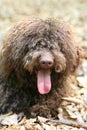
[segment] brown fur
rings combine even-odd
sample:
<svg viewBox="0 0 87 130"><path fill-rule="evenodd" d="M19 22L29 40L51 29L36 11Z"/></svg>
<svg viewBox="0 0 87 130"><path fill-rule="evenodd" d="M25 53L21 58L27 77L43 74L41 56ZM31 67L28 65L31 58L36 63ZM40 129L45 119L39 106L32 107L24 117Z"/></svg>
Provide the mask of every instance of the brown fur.
<svg viewBox="0 0 87 130"><path fill-rule="evenodd" d="M57 86L62 86L67 82L67 78L71 75L75 73L81 61L82 56L81 53L81 49L77 44L75 40L74 33L72 32L72 28L69 24L59 20L54 19L50 19L44 20L37 18L28 18L17 23L12 27L6 36L4 42L3 46L1 50L0 63L1 84L1 86L0 90L2 90L0 97L1 103L0 108L1 106L1 112L4 112L12 110L21 111L25 109L30 106L32 106L39 102L39 98L41 100L44 96L39 94L37 90L36 76L35 71L40 68L39 60L40 56L43 56L46 52L50 53L54 60L54 63L52 67L51 79L52 81L52 89L50 93L52 93L53 89L55 90L59 87ZM47 100L49 96L46 96L46 100ZM50 95L51 97L51 94L47 94Z"/></svg>

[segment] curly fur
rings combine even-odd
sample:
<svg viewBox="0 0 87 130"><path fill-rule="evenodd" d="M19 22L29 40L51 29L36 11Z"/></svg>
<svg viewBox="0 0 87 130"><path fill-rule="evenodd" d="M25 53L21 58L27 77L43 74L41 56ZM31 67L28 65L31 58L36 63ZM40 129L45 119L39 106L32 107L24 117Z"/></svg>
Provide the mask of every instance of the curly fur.
<svg viewBox="0 0 87 130"><path fill-rule="evenodd" d="M12 110L18 112L26 109L29 107L34 105L40 101L38 100L44 97L49 97L46 95L40 95L37 90L37 87L35 70L40 69L39 61L39 57L45 53L45 52L49 52L52 56L54 59L54 64L52 68L51 78L52 82L52 89L49 95L51 95L52 90L54 89L54 90L59 86L63 86L69 76L75 73L81 61L81 50L78 46L76 42L74 37L74 33L72 32L72 28L69 24L59 20L54 19L50 19L44 20L37 18L28 18L17 23L11 28L5 38L3 43L3 47L1 48L0 63L0 73L1 77L0 84L0 112L7 112Z"/></svg>

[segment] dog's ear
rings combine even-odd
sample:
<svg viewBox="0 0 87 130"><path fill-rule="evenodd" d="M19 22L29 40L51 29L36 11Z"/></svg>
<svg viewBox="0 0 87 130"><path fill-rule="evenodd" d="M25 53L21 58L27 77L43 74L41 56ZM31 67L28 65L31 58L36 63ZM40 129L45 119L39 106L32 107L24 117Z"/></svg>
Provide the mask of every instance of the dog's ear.
<svg viewBox="0 0 87 130"><path fill-rule="evenodd" d="M11 47L8 43L7 45L8 42L5 43L5 39L3 37L3 40L0 47L0 77L1 75L4 79L5 78L9 75L12 70L12 62L10 62L10 57L9 53L11 49ZM4 36L6 39L6 35Z"/></svg>

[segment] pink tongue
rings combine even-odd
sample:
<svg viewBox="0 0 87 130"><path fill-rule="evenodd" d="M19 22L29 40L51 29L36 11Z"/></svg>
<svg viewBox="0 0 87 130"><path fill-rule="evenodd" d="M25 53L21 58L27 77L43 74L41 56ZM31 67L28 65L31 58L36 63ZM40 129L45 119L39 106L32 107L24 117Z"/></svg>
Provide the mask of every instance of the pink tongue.
<svg viewBox="0 0 87 130"><path fill-rule="evenodd" d="M38 90L40 94L45 94L49 93L49 92L51 89L51 83L50 74L50 70L40 70L39 72L38 70L37 77L37 82Z"/></svg>

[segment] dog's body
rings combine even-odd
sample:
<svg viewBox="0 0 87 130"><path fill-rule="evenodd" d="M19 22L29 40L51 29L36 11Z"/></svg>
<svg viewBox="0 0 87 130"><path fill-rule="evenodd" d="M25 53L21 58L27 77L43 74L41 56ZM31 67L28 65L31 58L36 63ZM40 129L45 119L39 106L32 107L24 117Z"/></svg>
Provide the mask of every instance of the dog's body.
<svg viewBox="0 0 87 130"><path fill-rule="evenodd" d="M40 98L44 97L45 94L50 95L47 93L51 93L53 89L55 89L59 86L61 86L66 82L68 77L73 74L74 74L79 65L81 60L80 49L76 44L71 27L66 23L61 21L49 19L47 20L43 20L36 18L30 18L28 19L20 22L14 25L13 27L5 38L2 49L1 48L0 63L0 73L1 77L0 88L0 112L7 112L12 110L15 111L21 111L29 107L30 106L32 106L38 102Z"/></svg>

